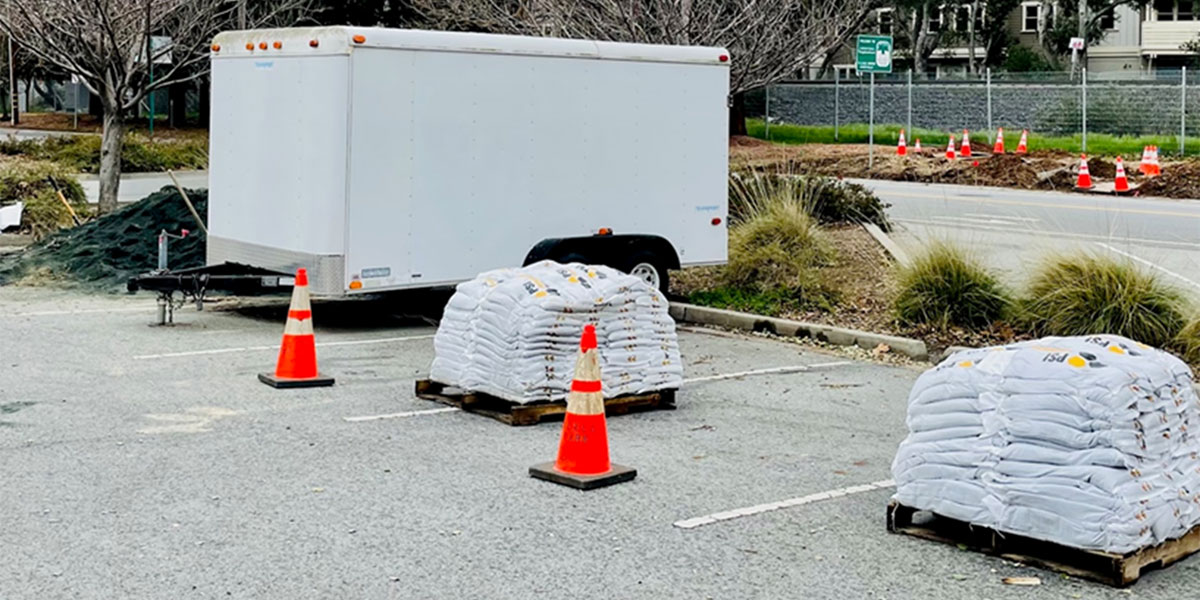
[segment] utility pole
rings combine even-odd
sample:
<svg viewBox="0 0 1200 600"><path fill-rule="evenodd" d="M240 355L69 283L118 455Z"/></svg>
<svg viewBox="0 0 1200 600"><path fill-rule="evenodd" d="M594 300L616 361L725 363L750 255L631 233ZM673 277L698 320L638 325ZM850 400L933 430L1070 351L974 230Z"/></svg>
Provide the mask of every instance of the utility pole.
<svg viewBox="0 0 1200 600"><path fill-rule="evenodd" d="M238 26L239 30L245 30L247 27L246 4L247 0L238 0L237 12Z"/></svg>

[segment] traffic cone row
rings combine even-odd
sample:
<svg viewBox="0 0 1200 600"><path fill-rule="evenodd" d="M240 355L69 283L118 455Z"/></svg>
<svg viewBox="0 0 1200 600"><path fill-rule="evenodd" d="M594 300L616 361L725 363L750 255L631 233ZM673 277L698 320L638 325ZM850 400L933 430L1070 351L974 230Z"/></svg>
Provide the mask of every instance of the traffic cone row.
<svg viewBox="0 0 1200 600"><path fill-rule="evenodd" d="M963 130L961 149L955 148L954 135L951 135L949 145L945 156L949 160L954 160L960 157L968 158L972 156L969 138L969 130ZM993 148L993 154L1002 154L1006 152L1003 135L1003 128L998 128L995 142ZM905 130L901 128L897 148L897 156L907 156L908 150ZM1028 150L1027 146L1028 138L1028 130L1023 130L1021 137L1015 152L1019 154L1026 154ZM913 149L914 153L920 154L922 151L920 139L916 137Z"/></svg>

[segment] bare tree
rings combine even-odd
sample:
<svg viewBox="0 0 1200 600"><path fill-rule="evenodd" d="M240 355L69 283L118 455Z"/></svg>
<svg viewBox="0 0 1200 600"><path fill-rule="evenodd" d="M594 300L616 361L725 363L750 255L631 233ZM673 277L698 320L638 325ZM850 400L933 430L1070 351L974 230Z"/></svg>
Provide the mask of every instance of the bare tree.
<svg viewBox="0 0 1200 600"><path fill-rule="evenodd" d="M874 0L413 0L417 10L433 28L658 44L722 46L731 52L731 90L730 134L745 134L743 99L745 92L791 76L801 70L820 67L830 47L838 46Z"/></svg>
<svg viewBox="0 0 1200 600"><path fill-rule="evenodd" d="M212 36L232 24L239 3L222 0L0 0L0 29L12 36L26 51L67 74L76 75L87 89L98 97L103 107L103 127L100 158L100 213L116 210L120 180L121 143L124 131L122 117L155 90L195 79L206 73ZM249 12L251 28L290 22L307 6L307 0L255 1ZM151 46L151 37L169 38L169 42ZM152 77L149 64L158 63Z"/></svg>

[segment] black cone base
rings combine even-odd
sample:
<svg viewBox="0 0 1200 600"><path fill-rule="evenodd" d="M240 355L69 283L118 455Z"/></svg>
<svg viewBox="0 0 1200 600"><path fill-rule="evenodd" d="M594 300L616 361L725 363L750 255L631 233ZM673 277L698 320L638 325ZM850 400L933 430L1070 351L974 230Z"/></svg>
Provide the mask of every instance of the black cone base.
<svg viewBox="0 0 1200 600"><path fill-rule="evenodd" d="M271 373L260 373L257 378L262 382L275 388L299 388L332 386L334 383L334 378L318 374L315 378L303 379L280 378Z"/></svg>
<svg viewBox="0 0 1200 600"><path fill-rule="evenodd" d="M580 475L568 473L558 470L555 466L555 462L551 461L533 466L529 468L529 476L582 490L590 490L632 480L636 477L636 469L620 465L612 464L609 472L593 475Z"/></svg>

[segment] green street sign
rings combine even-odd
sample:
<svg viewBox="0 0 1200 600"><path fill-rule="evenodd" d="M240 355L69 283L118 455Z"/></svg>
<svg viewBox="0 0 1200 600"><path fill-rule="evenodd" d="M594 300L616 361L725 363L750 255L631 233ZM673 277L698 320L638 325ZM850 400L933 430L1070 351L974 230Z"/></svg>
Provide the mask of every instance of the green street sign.
<svg viewBox="0 0 1200 600"><path fill-rule="evenodd" d="M861 35L857 37L856 50L856 69L858 73L892 73L892 63L893 41L891 36Z"/></svg>

